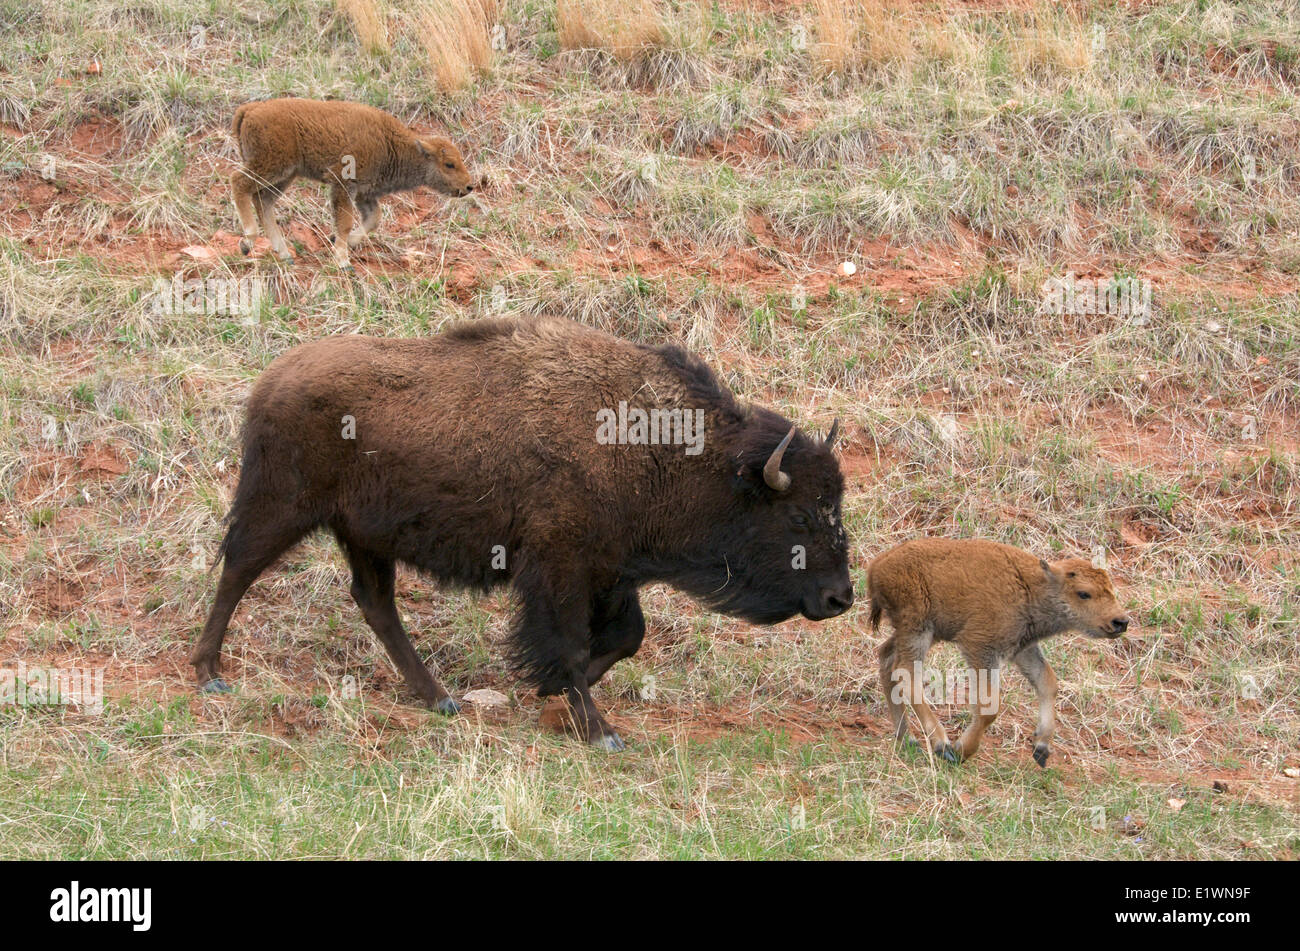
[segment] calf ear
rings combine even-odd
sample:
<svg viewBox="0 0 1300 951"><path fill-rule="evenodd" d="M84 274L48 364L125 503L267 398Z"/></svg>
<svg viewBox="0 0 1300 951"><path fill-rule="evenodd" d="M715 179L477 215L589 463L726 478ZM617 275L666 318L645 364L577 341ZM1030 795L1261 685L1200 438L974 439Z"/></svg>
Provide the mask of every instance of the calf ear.
<svg viewBox="0 0 1300 951"><path fill-rule="evenodd" d="M1044 559L1040 559L1040 565L1045 576L1048 581L1054 583L1058 583L1060 580L1059 576L1054 572L1050 564Z"/></svg>
<svg viewBox="0 0 1300 951"><path fill-rule="evenodd" d="M417 151L423 156L427 158L432 156L431 150L424 140L417 136L415 140Z"/></svg>

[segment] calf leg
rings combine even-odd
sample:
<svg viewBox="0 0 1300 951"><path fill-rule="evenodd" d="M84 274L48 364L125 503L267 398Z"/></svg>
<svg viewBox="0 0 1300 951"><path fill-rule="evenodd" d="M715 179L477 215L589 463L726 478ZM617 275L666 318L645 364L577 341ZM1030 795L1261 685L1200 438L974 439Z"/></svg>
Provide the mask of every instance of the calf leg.
<svg viewBox="0 0 1300 951"><path fill-rule="evenodd" d="M275 205L283 191L277 187L260 188L252 194L252 201L263 230L270 240L272 251L284 261L289 262L293 261L293 253L289 248L275 216Z"/></svg>
<svg viewBox="0 0 1300 951"><path fill-rule="evenodd" d="M1051 752L1050 743L1055 723L1054 711L1057 688L1057 679L1037 644L1031 644L1014 656L1013 662L1035 689L1039 703L1037 727L1034 736L1035 742L1033 757L1040 767L1044 767Z"/></svg>
<svg viewBox="0 0 1300 951"><path fill-rule="evenodd" d="M885 690L899 689L899 699L911 707L916 714L931 750L938 756L950 762L956 762L958 758L939 719L925 699L924 688L923 661L932 643L932 634L923 626L915 626L905 623L897 629L894 638L893 664L889 674L890 684Z"/></svg>
<svg viewBox="0 0 1300 951"><path fill-rule="evenodd" d="M892 724L895 741L903 741L908 737L909 729L904 705L900 702L901 688L893 679L896 643L895 638L891 636L880 646L878 654L879 664L879 676L888 713Z"/></svg>
<svg viewBox="0 0 1300 951"><path fill-rule="evenodd" d="M971 688L975 691L969 705L972 720L959 739L957 748L962 760L972 757L978 749L984 733L997 717L1000 710L1000 658L968 659L970 664ZM981 696L981 675L986 679L982 683L988 687L987 696Z"/></svg>
<svg viewBox="0 0 1300 951"><path fill-rule="evenodd" d="M336 184L331 188L331 197L335 226L335 234L333 240L336 262L340 268L350 268L349 248L352 243L352 231L358 217L351 197L343 186Z"/></svg>
<svg viewBox="0 0 1300 951"><path fill-rule="evenodd" d="M348 237L348 246L354 249L364 240L365 236L373 232L379 222L379 206L377 200L370 198L356 199L355 205L360 222L360 227L353 230Z"/></svg>
<svg viewBox="0 0 1300 951"><path fill-rule="evenodd" d="M241 168L233 174L231 181L235 205L240 219L243 236L240 241L239 247L242 254L247 255L251 252L258 227L258 217L254 207L253 195L257 189L256 184L248 172Z"/></svg>
<svg viewBox="0 0 1300 951"><path fill-rule="evenodd" d="M636 589L627 585L595 598L591 629L591 657L586 670L587 685L596 684L615 663L636 653L644 637L645 624Z"/></svg>
<svg viewBox="0 0 1300 951"><path fill-rule="evenodd" d="M421 661L401 622L395 603L395 563L390 559L367 552L343 543L353 574L351 593L367 622L383 644L392 661L408 685L430 708L449 715L459 712L459 706Z"/></svg>

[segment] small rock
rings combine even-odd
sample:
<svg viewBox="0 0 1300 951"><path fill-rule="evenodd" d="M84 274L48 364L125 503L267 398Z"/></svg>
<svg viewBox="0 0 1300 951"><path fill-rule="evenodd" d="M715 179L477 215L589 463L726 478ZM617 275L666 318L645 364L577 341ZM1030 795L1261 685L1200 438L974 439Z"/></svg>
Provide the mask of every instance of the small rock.
<svg viewBox="0 0 1300 951"><path fill-rule="evenodd" d="M851 261L845 261L840 265L839 270L841 274L846 277L854 275L857 269L855 264Z"/></svg>
<svg viewBox="0 0 1300 951"><path fill-rule="evenodd" d="M490 707L507 705L510 701L507 696L499 691L488 688L482 688L467 692L463 697L463 700L480 707Z"/></svg>

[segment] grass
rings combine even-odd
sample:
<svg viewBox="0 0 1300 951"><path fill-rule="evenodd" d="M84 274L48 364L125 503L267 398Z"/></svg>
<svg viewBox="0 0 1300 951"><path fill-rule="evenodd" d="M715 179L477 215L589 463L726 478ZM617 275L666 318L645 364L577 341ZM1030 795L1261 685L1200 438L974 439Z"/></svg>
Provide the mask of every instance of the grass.
<svg viewBox="0 0 1300 951"><path fill-rule="evenodd" d="M337 0L337 8L349 17L356 32L358 42L365 51L373 55L388 53L391 48L388 33L386 12L381 5L371 0Z"/></svg>
<svg viewBox="0 0 1300 951"><path fill-rule="evenodd" d="M426 0L419 6L416 18L420 39L427 53L430 70L439 89L445 92L455 92L466 86L476 74L488 71L494 58L490 32L498 13L496 0Z"/></svg>
<svg viewBox="0 0 1300 951"><path fill-rule="evenodd" d="M1300 609L1300 233L1297 15L1293 4L1093 3L998 10L887 4L508 3L428 6L310 1L295 4L44 2L19 17L1 0L0 164L0 664L106 667L105 713L0 705L0 857L1293 857L1300 850L1296 630ZM599 699L631 743L625 755L606 757L538 729L539 706L503 667L508 598L470 599L402 572L398 599L419 647L457 694L488 686L510 695L508 707L447 722L412 707L348 595L345 563L324 537L309 540L252 589L228 640L235 696L195 698L185 657L213 595L208 565L235 482L240 408L252 380L277 354L302 341L345 332L421 337L486 313L558 313L642 342L678 341L702 354L736 390L817 429L844 416L845 513L859 593L871 556L924 533L994 537L1050 556L1106 550L1135 629L1115 644L1065 637L1046 649L1062 683L1056 758L1041 772L1029 758L1033 692L1012 673L1004 712L974 762L952 769L888 747L865 604L833 622L754 630L659 587L645 592L650 634L641 654L616 668ZM297 185L280 205L298 265L237 255L228 120L240 101L281 93L362 100L452 137L493 182L477 208L419 192L387 198L376 239L356 251L358 281L329 270L325 193ZM1151 317L1045 312L1044 285L1063 276L1150 281ZM155 281L174 277L255 281L264 293L252 314L154 308ZM952 731L965 715L939 710Z"/></svg>

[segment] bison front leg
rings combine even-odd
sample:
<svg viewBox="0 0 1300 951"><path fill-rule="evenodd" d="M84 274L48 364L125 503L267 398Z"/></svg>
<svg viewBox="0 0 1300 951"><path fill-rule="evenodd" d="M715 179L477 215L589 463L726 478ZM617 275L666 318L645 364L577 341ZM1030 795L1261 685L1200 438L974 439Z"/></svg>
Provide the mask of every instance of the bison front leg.
<svg viewBox="0 0 1300 951"><path fill-rule="evenodd" d="M585 674L588 685L596 684L614 664L636 653L644 637L645 623L637 592L634 587L618 587L609 593L597 596L592 610L590 660Z"/></svg>
<svg viewBox="0 0 1300 951"><path fill-rule="evenodd" d="M551 592L572 591L573 587L560 584L545 584L543 591L529 591L530 584L522 587L524 604L514 632L513 662L537 689L539 696L563 695L568 705L568 725L577 736L596 746L613 751L624 749L624 742L602 716L590 694L588 672L591 667L591 596L572 593L561 596Z"/></svg>
<svg viewBox="0 0 1300 951"><path fill-rule="evenodd" d="M1039 706L1037 727L1034 736L1035 743L1033 757L1040 767L1044 767L1051 752L1050 741L1054 731L1054 711L1057 688L1057 681L1053 671L1046 661L1038 645L1032 644L1016 654L1013 660L1019 670L1034 687L1037 695Z"/></svg>

